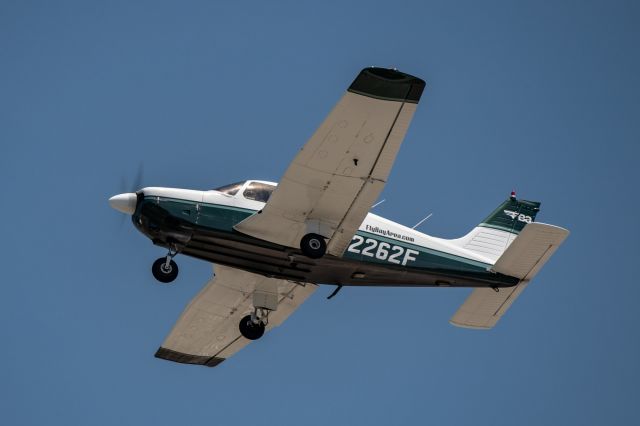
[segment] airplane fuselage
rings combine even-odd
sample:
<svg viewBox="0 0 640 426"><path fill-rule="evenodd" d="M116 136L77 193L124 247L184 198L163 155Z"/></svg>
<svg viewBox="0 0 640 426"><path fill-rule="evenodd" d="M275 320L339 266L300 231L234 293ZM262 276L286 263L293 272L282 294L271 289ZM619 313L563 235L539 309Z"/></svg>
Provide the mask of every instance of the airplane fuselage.
<svg viewBox="0 0 640 426"><path fill-rule="evenodd" d="M321 284L376 286L408 286L509 287L518 283L518 279L491 272L492 261L475 253L461 248L443 239L432 237L371 213L365 219L342 257L326 255L320 259L311 259L302 254L300 249L282 246L248 236L235 230L234 226L262 209L265 203L246 199L240 194L232 196L214 190L204 191L153 187L140 189L132 220L135 226L158 246L177 248L180 253L211 262L237 268L272 277Z"/></svg>

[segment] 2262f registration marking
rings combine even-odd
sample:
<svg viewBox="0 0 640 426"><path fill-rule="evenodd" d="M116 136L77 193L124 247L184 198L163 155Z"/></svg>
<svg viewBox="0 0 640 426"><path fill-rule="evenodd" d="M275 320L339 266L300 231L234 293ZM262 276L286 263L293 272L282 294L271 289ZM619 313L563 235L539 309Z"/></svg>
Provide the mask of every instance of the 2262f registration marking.
<svg viewBox="0 0 640 426"><path fill-rule="evenodd" d="M354 235L352 242L348 248L348 251L352 253L359 254L396 264L403 265L416 260L415 256L419 254L419 251L411 249L405 249L404 247L395 245L385 242L380 242L372 238L366 238L359 235Z"/></svg>

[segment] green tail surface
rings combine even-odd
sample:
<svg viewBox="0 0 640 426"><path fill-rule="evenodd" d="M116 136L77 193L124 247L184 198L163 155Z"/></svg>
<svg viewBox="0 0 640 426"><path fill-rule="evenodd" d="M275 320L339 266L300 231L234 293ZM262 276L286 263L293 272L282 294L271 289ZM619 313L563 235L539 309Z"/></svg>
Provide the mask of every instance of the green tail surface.
<svg viewBox="0 0 640 426"><path fill-rule="evenodd" d="M497 229L517 234L523 229L526 224L534 222L537 214L539 212L541 203L539 202L524 200L519 200L512 196L497 208L481 223L477 226Z"/></svg>
<svg viewBox="0 0 640 426"><path fill-rule="evenodd" d="M514 193L510 198L503 202L483 221L464 237L450 241L458 246L481 255L490 262L495 262L505 251L527 224L533 223L540 208L541 202L516 199Z"/></svg>

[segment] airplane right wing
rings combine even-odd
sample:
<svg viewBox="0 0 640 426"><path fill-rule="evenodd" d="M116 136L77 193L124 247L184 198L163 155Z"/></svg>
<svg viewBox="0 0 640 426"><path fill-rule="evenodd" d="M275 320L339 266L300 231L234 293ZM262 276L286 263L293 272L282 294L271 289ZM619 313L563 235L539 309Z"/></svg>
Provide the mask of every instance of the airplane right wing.
<svg viewBox="0 0 640 426"><path fill-rule="evenodd" d="M262 211L246 219L234 227L239 232L288 247L298 247L303 236L309 233L318 234L328 239L327 253L340 257L384 187L397 153L410 123L425 86L423 80L396 70L371 67L362 70L332 111L291 163Z"/></svg>

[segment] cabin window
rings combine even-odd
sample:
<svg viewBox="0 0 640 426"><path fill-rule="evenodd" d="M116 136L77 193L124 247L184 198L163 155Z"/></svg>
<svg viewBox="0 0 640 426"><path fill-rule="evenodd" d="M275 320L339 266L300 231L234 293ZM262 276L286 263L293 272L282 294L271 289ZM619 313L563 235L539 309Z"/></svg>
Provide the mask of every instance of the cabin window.
<svg viewBox="0 0 640 426"><path fill-rule="evenodd" d="M240 190L246 181L241 181L243 182L238 182L227 185L217 188L213 189L216 191L224 193L228 195L233 196Z"/></svg>
<svg viewBox="0 0 640 426"><path fill-rule="evenodd" d="M266 203L274 190L275 186L268 184L257 182L251 182L248 186L243 193L243 196L248 199Z"/></svg>

